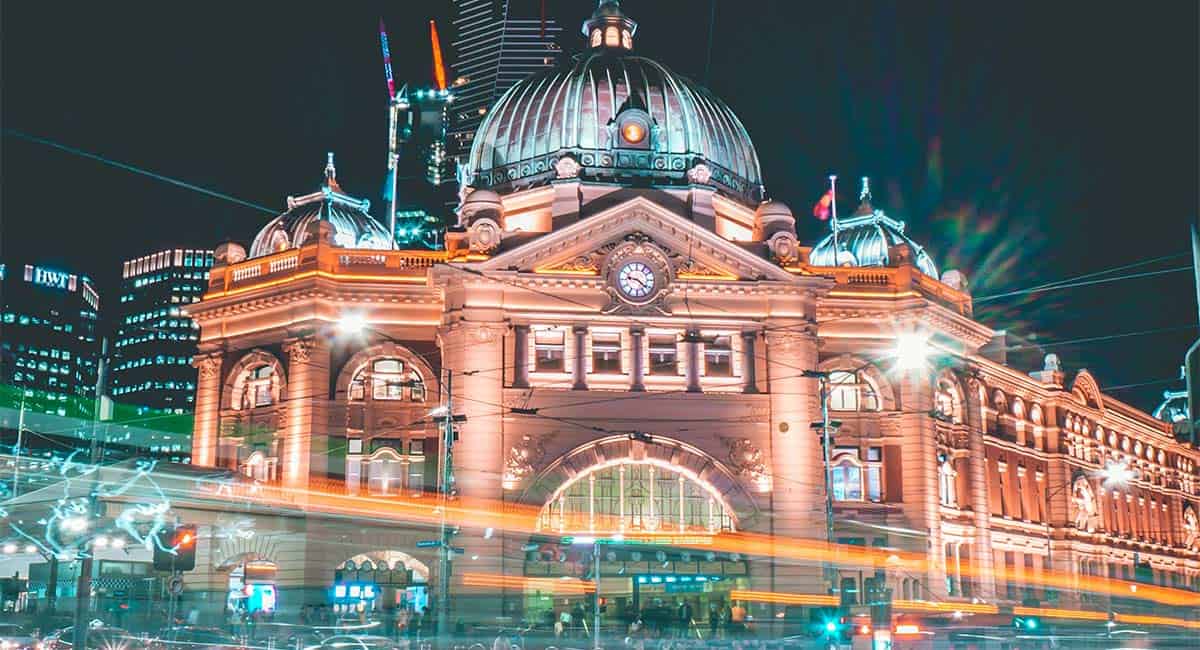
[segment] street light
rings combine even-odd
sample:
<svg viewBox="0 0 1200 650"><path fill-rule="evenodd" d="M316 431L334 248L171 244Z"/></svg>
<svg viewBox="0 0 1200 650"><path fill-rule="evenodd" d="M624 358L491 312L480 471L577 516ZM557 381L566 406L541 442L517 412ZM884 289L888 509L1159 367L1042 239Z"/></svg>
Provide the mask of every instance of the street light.
<svg viewBox="0 0 1200 650"><path fill-rule="evenodd" d="M834 544L834 511L832 489L832 431L841 425L830 420L830 371L806 370L801 374L807 378L816 378L819 382L822 418L820 422L814 423L812 427L821 429L824 467L825 512L827 543ZM896 346L887 357L896 358L896 368L905 371L915 371L925 367L930 352L928 337L915 333L905 333L897 337ZM830 594L835 588L834 569L827 558L824 571ZM875 361L869 361L847 373L853 376L874 364Z"/></svg>
<svg viewBox="0 0 1200 650"><path fill-rule="evenodd" d="M1109 462L1104 469L1099 472L1105 486L1114 486L1121 487L1127 484L1132 480L1138 477L1138 472L1130 468L1126 462L1113 463Z"/></svg>

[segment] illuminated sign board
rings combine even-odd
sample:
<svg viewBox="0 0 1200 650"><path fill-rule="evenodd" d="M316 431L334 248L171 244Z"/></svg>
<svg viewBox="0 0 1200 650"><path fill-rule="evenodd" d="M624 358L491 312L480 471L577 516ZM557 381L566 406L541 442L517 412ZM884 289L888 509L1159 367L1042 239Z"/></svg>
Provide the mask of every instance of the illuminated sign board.
<svg viewBox="0 0 1200 650"><path fill-rule="evenodd" d="M75 291L77 287L77 279L74 274L26 264L24 278L27 282L56 289L63 290Z"/></svg>

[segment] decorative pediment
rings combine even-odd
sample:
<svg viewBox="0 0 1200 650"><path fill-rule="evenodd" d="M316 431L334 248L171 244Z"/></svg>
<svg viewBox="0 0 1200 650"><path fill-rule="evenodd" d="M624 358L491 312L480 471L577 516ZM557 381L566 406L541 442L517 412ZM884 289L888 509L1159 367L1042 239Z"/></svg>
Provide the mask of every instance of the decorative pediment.
<svg viewBox="0 0 1200 650"><path fill-rule="evenodd" d="M637 197L521 245L479 264L478 270L514 270L524 272L602 275L606 256L635 233L653 242L669 258L676 277L686 279L795 281L795 277L772 262L643 197Z"/></svg>

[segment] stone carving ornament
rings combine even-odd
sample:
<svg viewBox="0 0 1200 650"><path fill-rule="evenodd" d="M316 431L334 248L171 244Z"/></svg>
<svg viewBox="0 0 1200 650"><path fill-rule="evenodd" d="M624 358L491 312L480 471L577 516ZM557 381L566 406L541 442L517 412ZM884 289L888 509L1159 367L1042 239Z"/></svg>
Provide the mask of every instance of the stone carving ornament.
<svg viewBox="0 0 1200 650"><path fill-rule="evenodd" d="M1094 532L1099 518L1097 500L1092 487L1085 477L1080 476L1075 479L1072 489L1072 497L1071 501L1074 527L1079 530L1089 532Z"/></svg>
<svg viewBox="0 0 1200 650"><path fill-rule="evenodd" d="M468 239L471 252L483 254L489 254L498 248L502 240L502 227L494 220L486 217L477 219L472 223L468 230Z"/></svg>
<svg viewBox="0 0 1200 650"><path fill-rule="evenodd" d="M771 488L771 477L765 461L764 453L748 439L740 438L730 442L729 460L732 466L737 469L740 474L748 478L759 492L769 492Z"/></svg>
<svg viewBox="0 0 1200 650"><path fill-rule="evenodd" d="M539 464L544 458L545 452L541 442L526 434L520 443L511 447L505 461L505 466L502 478L502 488L506 490L515 490L525 478L533 473L535 465Z"/></svg>
<svg viewBox="0 0 1200 650"><path fill-rule="evenodd" d="M1184 546L1190 549L1200 549L1200 519L1197 514L1195 508L1189 505L1183 510Z"/></svg>

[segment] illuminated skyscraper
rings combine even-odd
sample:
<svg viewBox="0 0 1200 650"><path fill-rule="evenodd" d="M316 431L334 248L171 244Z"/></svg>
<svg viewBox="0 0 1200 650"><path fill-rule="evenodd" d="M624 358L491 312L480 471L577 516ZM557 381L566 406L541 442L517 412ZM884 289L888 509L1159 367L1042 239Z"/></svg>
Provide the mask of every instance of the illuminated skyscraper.
<svg viewBox="0 0 1200 650"><path fill-rule="evenodd" d="M115 334L110 362L112 383L110 393L115 401L151 410L178 413L191 412L197 371L191 366L197 343L198 331L183 312L187 305L199 301L208 284L208 271L213 262L212 250L171 249L126 261L122 273L122 289L115 322Z"/></svg>
<svg viewBox="0 0 1200 650"><path fill-rule="evenodd" d="M532 0L455 0L456 26L454 73L456 77L453 90L455 98L451 123L453 156L460 158L468 154L475 132L487 111L501 95L519 81L535 73L554 66L561 50L557 41L563 30L555 21L542 15L541 3Z"/></svg>
<svg viewBox="0 0 1200 650"><path fill-rule="evenodd" d="M24 390L26 410L54 415L88 418L93 414L100 341L97 332L100 305L98 292L88 277L57 268L36 264L0 264L3 301L0 323L0 384Z"/></svg>

